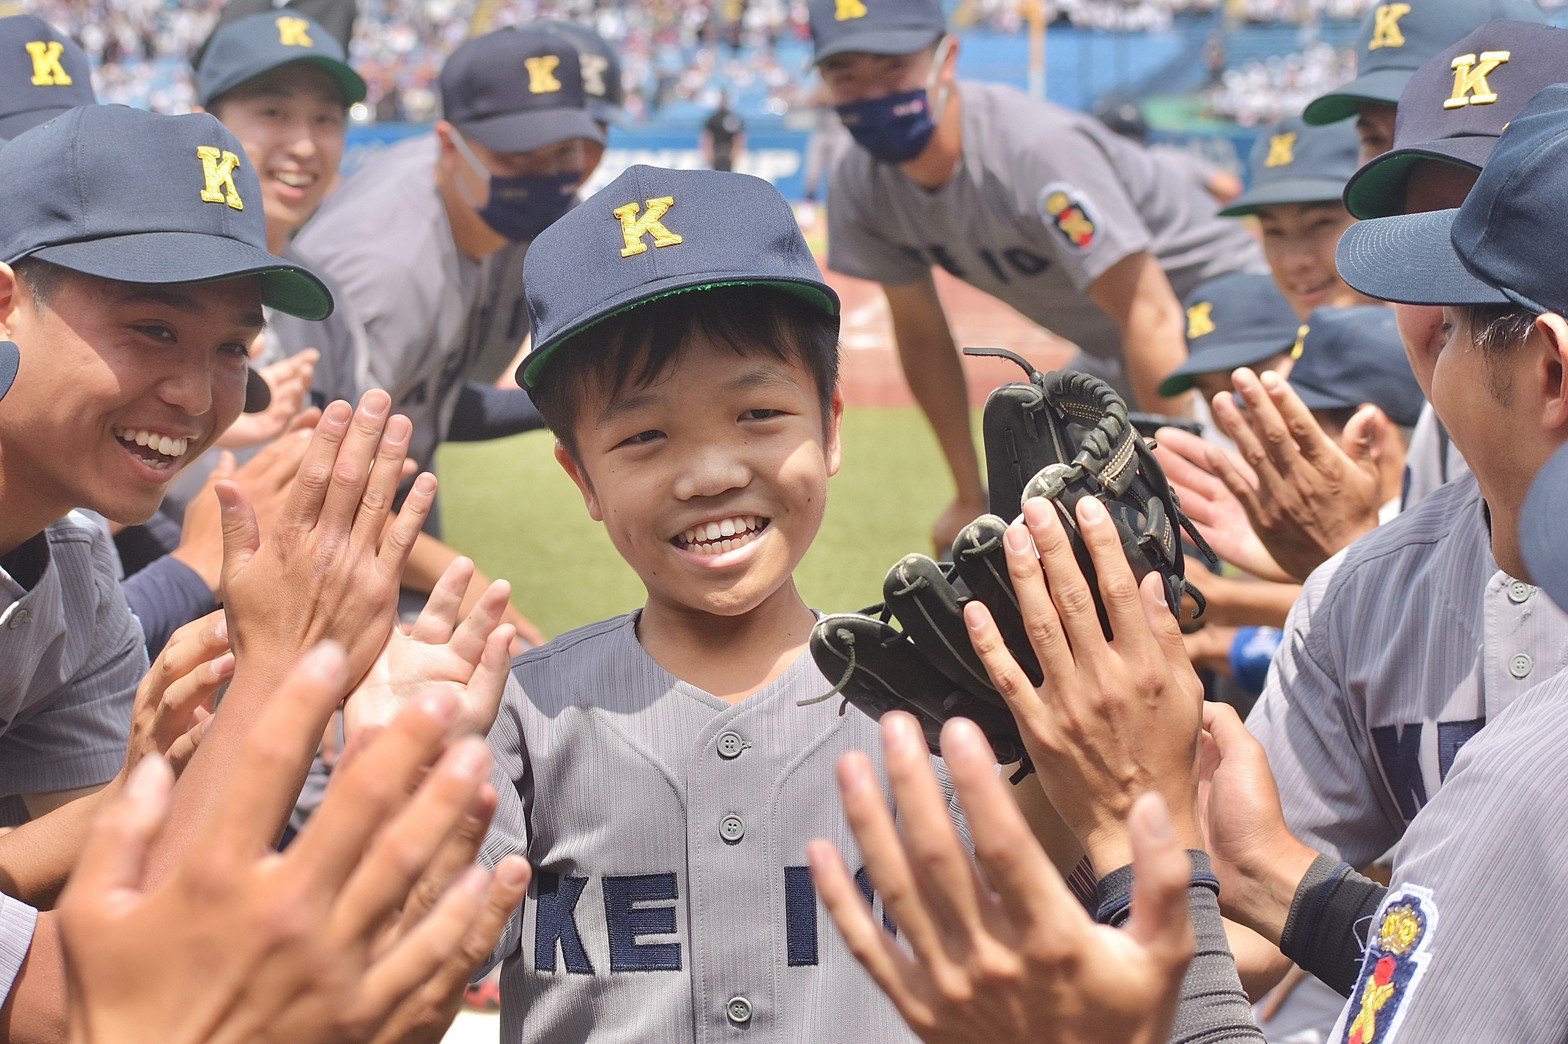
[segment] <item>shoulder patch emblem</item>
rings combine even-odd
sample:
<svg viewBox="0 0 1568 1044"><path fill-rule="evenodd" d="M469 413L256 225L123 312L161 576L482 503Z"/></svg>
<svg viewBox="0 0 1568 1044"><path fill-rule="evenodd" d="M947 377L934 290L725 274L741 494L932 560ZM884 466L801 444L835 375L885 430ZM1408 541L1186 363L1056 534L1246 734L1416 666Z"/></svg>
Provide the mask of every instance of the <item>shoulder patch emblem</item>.
<svg viewBox="0 0 1568 1044"><path fill-rule="evenodd" d="M1432 945L1439 914L1430 889L1404 884L1387 895L1376 916L1359 975L1352 991L1342 1044L1382 1044L1393 1039L1409 998L1414 992L1433 954Z"/></svg>
<svg viewBox="0 0 1568 1044"><path fill-rule="evenodd" d="M1085 250L1093 246L1097 235L1097 224L1086 198L1072 186L1064 183L1054 183L1044 187L1038 196L1040 213L1060 232L1070 245L1080 250Z"/></svg>

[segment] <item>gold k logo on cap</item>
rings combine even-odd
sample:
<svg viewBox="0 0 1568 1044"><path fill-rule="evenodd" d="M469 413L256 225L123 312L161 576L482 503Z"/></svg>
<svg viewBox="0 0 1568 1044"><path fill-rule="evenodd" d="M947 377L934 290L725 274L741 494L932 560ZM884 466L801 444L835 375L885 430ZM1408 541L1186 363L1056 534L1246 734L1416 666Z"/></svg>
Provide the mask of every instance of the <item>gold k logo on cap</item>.
<svg viewBox="0 0 1568 1044"><path fill-rule="evenodd" d="M1290 352L1290 359L1295 360L1300 359L1303 353L1305 340L1311 328L1306 324L1303 324L1299 326L1296 339Z"/></svg>
<svg viewBox="0 0 1568 1044"><path fill-rule="evenodd" d="M529 76L529 89L532 94L552 93L562 90L562 85L555 73L561 59L556 55L544 55L523 59Z"/></svg>
<svg viewBox="0 0 1568 1044"><path fill-rule="evenodd" d="M211 203L225 203L234 210L244 210L244 205L233 180L233 174L240 164L239 157L233 152L210 146L198 146L196 152L202 163L205 185L200 195L201 201Z"/></svg>
<svg viewBox="0 0 1568 1044"><path fill-rule="evenodd" d="M1293 148L1298 136L1294 131L1275 135L1271 139L1269 145L1269 152L1264 165L1269 168L1290 165L1294 160Z"/></svg>
<svg viewBox="0 0 1568 1044"><path fill-rule="evenodd" d="M1186 314L1188 323L1187 332L1187 339L1193 340L1214 332L1216 328L1211 316L1212 302L1206 301L1200 301L1188 308Z"/></svg>
<svg viewBox="0 0 1568 1044"><path fill-rule="evenodd" d="M32 84L36 86L69 86L74 82L61 64L61 58L64 48L60 41L32 41L25 44L25 48L33 63Z"/></svg>
<svg viewBox="0 0 1568 1044"><path fill-rule="evenodd" d="M1405 40L1399 25L1400 19L1410 12L1411 6L1407 3L1393 3L1381 5L1376 9L1374 17L1374 33L1368 45L1369 51L1385 48L1399 48L1404 46Z"/></svg>
<svg viewBox="0 0 1568 1044"><path fill-rule="evenodd" d="M279 33L280 44L288 46L312 47L313 42L309 35L309 22L301 18L284 16L277 19L276 23Z"/></svg>
<svg viewBox="0 0 1568 1044"><path fill-rule="evenodd" d="M1444 109L1456 109L1471 105L1495 104L1499 96L1492 90L1487 77L1501 65L1507 63L1512 55L1510 51L1489 51L1480 53L1479 60L1475 54L1460 55L1453 59L1451 66L1455 73L1452 95L1442 103Z"/></svg>
<svg viewBox="0 0 1568 1044"><path fill-rule="evenodd" d="M585 93L601 99L608 93L605 77L609 62L605 56L585 53L578 56Z"/></svg>
<svg viewBox="0 0 1568 1044"><path fill-rule="evenodd" d="M862 0L836 0L835 20L840 22L862 18L868 14L868 10Z"/></svg>
<svg viewBox="0 0 1568 1044"><path fill-rule="evenodd" d="M646 211L638 218L641 207L635 202L627 203L611 212L620 221L624 244L620 254L623 259L647 252L648 246L641 241L644 235L651 233L655 247L660 248L677 245L683 242L683 237L667 229L660 220L676 201L671 195L646 200Z"/></svg>

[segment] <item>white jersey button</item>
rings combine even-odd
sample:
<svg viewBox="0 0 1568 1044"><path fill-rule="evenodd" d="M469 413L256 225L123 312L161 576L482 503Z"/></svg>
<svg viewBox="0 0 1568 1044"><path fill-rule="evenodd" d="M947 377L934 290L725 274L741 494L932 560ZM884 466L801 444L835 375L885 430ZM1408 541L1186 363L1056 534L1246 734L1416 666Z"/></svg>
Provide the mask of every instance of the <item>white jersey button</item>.
<svg viewBox="0 0 1568 1044"><path fill-rule="evenodd" d="M1513 580L1508 587L1507 594L1510 601L1515 604L1521 604L1529 600L1535 591L1535 587L1518 580Z"/></svg>
<svg viewBox="0 0 1568 1044"><path fill-rule="evenodd" d="M1514 678L1522 680L1530 674L1533 668L1533 659L1529 654L1521 652L1512 657L1509 666L1510 673Z"/></svg>
<svg viewBox="0 0 1568 1044"><path fill-rule="evenodd" d="M15 603L4 613L0 615L0 619L3 619L7 627L11 629L16 629L25 625L30 619L30 611Z"/></svg>
<svg viewBox="0 0 1568 1044"><path fill-rule="evenodd" d="M720 757L726 760L731 760L737 757L743 752L745 744L741 736L733 731L726 731L718 737L717 747Z"/></svg>
<svg viewBox="0 0 1568 1044"><path fill-rule="evenodd" d="M748 999L743 996L737 996L731 998L726 1005L726 1016L731 1023L738 1026L742 1026L748 1024L752 1017L752 1006Z"/></svg>
<svg viewBox="0 0 1568 1044"><path fill-rule="evenodd" d="M745 825L743 820L739 815L730 814L722 818L719 827L719 834L724 841L731 844L737 843L745 836Z"/></svg>

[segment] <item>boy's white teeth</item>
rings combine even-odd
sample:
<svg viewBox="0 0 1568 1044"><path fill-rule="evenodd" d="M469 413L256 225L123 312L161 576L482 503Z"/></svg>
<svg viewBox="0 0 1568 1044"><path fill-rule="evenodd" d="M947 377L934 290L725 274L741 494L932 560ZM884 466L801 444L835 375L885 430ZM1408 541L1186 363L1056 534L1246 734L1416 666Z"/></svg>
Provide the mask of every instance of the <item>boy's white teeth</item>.
<svg viewBox="0 0 1568 1044"><path fill-rule="evenodd" d="M719 521L700 524L685 531L677 538L678 545L684 548L710 553L720 553L740 547L764 525L763 517L746 515L730 517Z"/></svg>
<svg viewBox="0 0 1568 1044"><path fill-rule="evenodd" d="M291 187L300 188L307 187L314 183L315 177L311 175L288 172L279 172L274 176L278 180Z"/></svg>
<svg viewBox="0 0 1568 1044"><path fill-rule="evenodd" d="M117 437L123 441L151 449L165 456L177 458L184 455L188 447L188 438L173 438L143 429L124 429L116 432Z"/></svg>

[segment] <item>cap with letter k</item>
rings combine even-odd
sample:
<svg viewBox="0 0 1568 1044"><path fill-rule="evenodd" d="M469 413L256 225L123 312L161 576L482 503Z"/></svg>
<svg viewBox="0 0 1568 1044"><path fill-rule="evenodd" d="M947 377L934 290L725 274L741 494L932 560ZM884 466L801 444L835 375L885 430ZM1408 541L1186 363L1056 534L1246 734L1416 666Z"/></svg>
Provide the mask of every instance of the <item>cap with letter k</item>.
<svg viewBox="0 0 1568 1044"><path fill-rule="evenodd" d="M808 0L809 25L813 40L813 62L818 63L840 53L857 52L881 55L911 54L935 43L946 34L946 23L940 0Z"/></svg>
<svg viewBox="0 0 1568 1044"><path fill-rule="evenodd" d="M96 103L88 59L81 47L36 15L17 15L0 19L0 141L7 140L72 108Z"/></svg>
<svg viewBox="0 0 1568 1044"><path fill-rule="evenodd" d="M802 305L836 316L840 308L837 294L826 284L787 201L769 182L749 175L708 170L678 170L636 164L550 226L532 242L525 259L523 276L532 333L532 349L518 370L519 384L533 388L550 357L583 331L638 306L676 294L729 286L765 286L800 297Z"/></svg>

